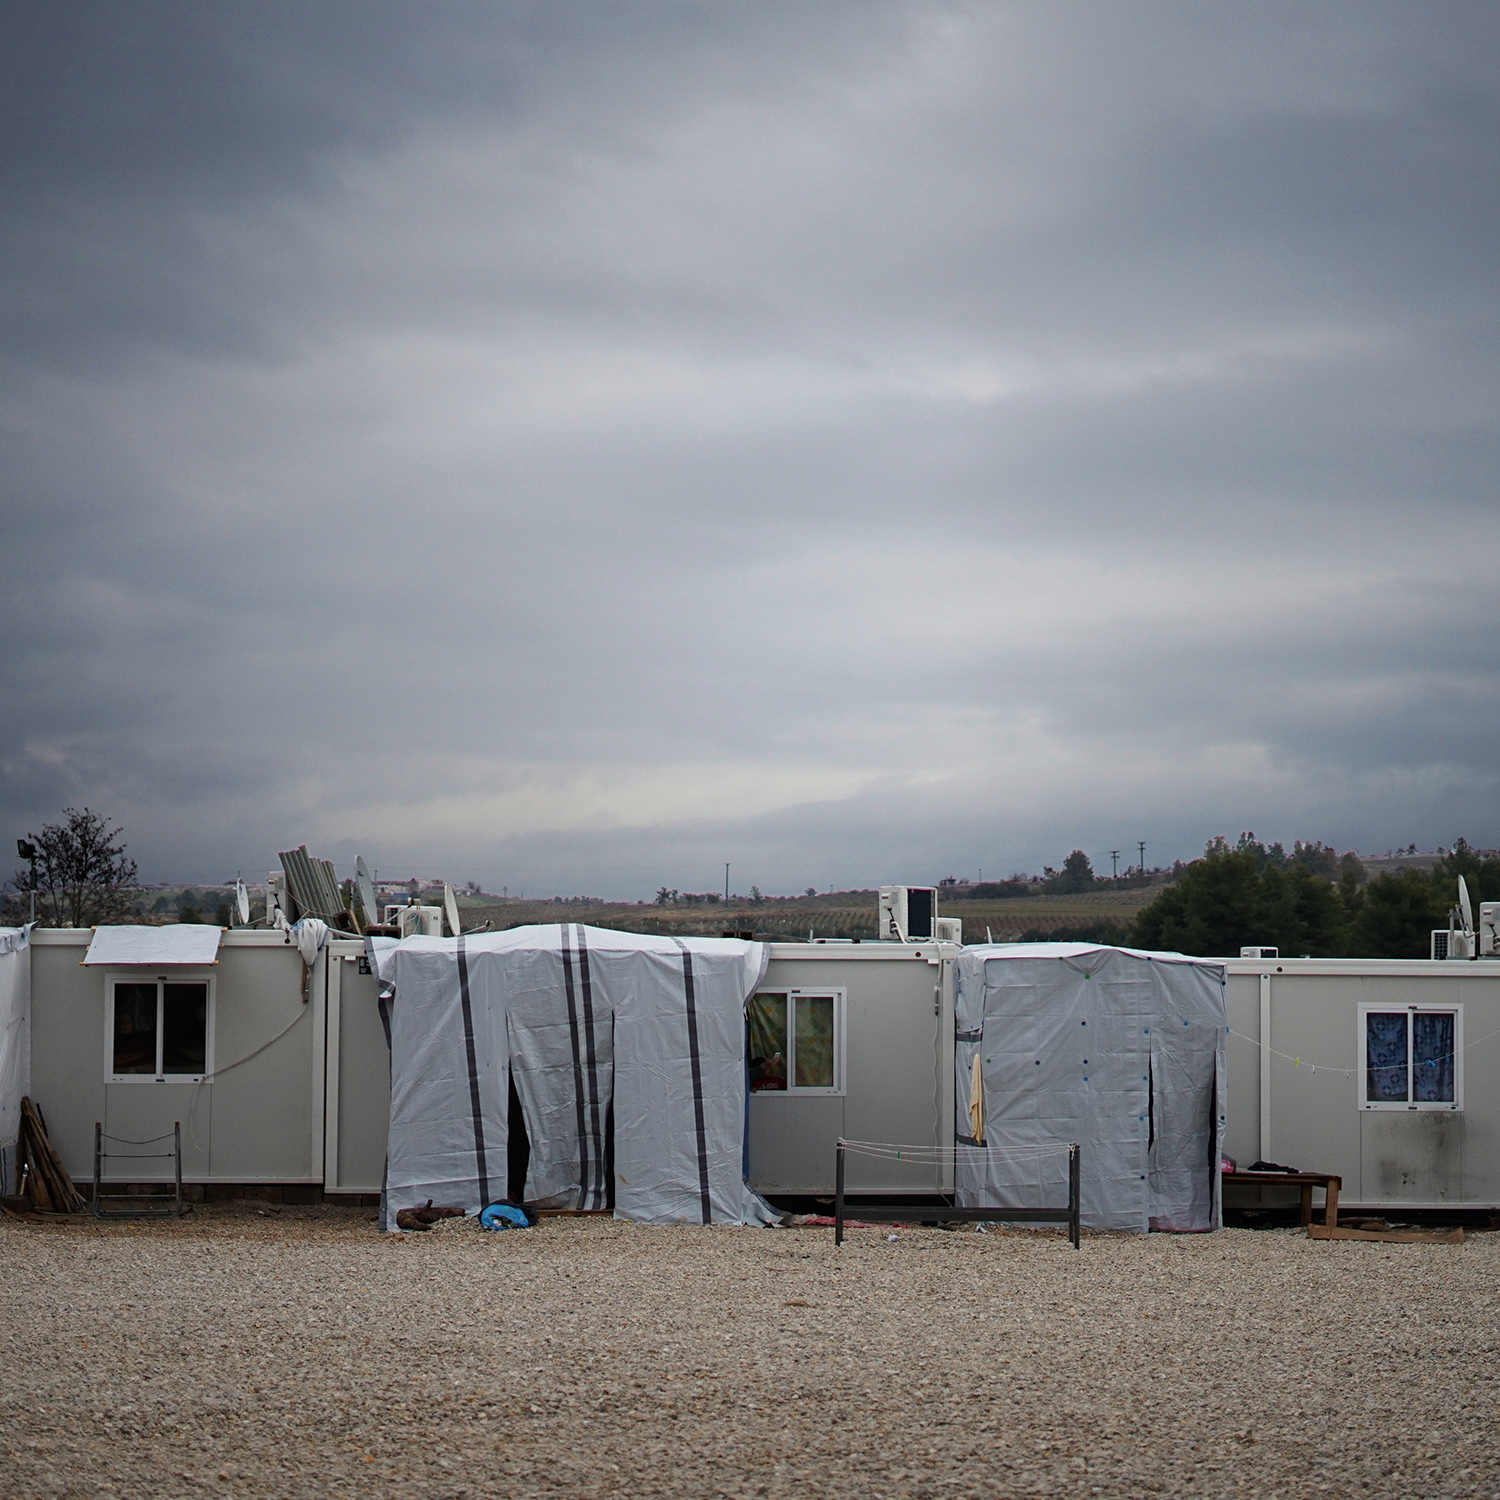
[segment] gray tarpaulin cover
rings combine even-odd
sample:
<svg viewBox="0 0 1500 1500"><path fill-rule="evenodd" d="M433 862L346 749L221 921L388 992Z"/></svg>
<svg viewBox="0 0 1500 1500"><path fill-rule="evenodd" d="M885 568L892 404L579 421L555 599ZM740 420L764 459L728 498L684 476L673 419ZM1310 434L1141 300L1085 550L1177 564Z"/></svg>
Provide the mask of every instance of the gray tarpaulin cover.
<svg viewBox="0 0 1500 1500"><path fill-rule="evenodd" d="M969 1139L968 1103L974 1056L981 1056L986 1151L959 1151L954 1184L961 1207L1051 1206L1067 1202L1067 1156L1005 1155L1005 1149L1076 1141L1081 1147L1081 1222L1094 1229L1202 1231L1220 1225L1219 1166L1224 1118L1225 971L1222 964L1174 955L1057 942L966 947L957 960L955 1005L958 1136Z"/></svg>
<svg viewBox="0 0 1500 1500"><path fill-rule="evenodd" d="M30 1093L30 926L19 928L0 927L0 1185L0 1193L16 1192L16 1151L19 1131L21 1098Z"/></svg>
<svg viewBox="0 0 1500 1500"><path fill-rule="evenodd" d="M384 1222L390 1228L399 1209L433 1199L474 1210L507 1194L508 1099L512 1076L524 1113L530 1152L525 1198L556 1206L599 1208L607 1203L606 1128L612 1108L616 1216L646 1222L765 1223L775 1216L743 1183L742 1166L745 1111L744 1004L763 978L767 955L763 945L728 939L655 937L562 923L459 938L370 939L371 958L386 994L393 1069Z"/></svg>

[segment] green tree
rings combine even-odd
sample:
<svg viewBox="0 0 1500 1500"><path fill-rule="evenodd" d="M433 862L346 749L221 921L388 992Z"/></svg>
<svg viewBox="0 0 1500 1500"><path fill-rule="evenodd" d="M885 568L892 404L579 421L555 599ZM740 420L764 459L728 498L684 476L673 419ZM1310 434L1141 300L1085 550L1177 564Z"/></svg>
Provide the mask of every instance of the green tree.
<svg viewBox="0 0 1500 1500"><path fill-rule="evenodd" d="M1237 956L1240 947L1254 942L1273 943L1274 939L1260 932L1257 923L1260 877L1256 853L1248 848L1231 849L1222 838L1209 845L1204 858L1185 866L1175 882L1137 915L1134 925L1134 943L1145 948L1207 956Z"/></svg>
<svg viewBox="0 0 1500 1500"><path fill-rule="evenodd" d="M1282 867L1268 866L1261 874L1257 917L1262 930L1276 934L1258 941L1273 944L1283 953L1296 956L1327 957L1339 956L1343 953L1346 922L1345 910L1333 882L1302 863L1290 862Z"/></svg>
<svg viewBox="0 0 1500 1500"><path fill-rule="evenodd" d="M1359 907L1351 926L1346 947L1350 956L1376 958L1424 958L1430 955L1430 931L1446 922L1446 906L1439 904L1432 878L1417 869L1408 868L1379 874L1361 889Z"/></svg>
<svg viewBox="0 0 1500 1500"><path fill-rule="evenodd" d="M1443 921L1433 925L1444 925L1447 911L1457 900L1457 880L1461 875L1467 884L1471 900L1475 902L1500 900L1500 856L1479 854L1460 837L1449 854L1439 859L1434 865L1431 876L1435 896L1441 906Z"/></svg>
<svg viewBox="0 0 1500 1500"><path fill-rule="evenodd" d="M40 926L79 927L123 921L132 914L137 893L137 863L125 856L125 845L117 840L122 830L87 808L64 810L65 823L44 826L40 834L28 833L26 837L36 848L35 875L36 914ZM32 868L18 870L9 883L12 894L8 904L12 914L24 920L33 888Z"/></svg>
<svg viewBox="0 0 1500 1500"><path fill-rule="evenodd" d="M1055 888L1059 894L1076 894L1087 890L1096 882L1089 858L1084 851L1075 848L1065 860L1063 868L1054 881Z"/></svg>
<svg viewBox="0 0 1500 1500"><path fill-rule="evenodd" d="M1288 955L1336 956L1342 951L1346 914L1334 884L1301 862L1279 858L1245 835L1234 848L1221 838L1210 842L1203 858L1184 867L1173 884L1139 914L1134 925L1134 941L1141 946L1204 956L1234 956L1247 944L1272 944Z"/></svg>

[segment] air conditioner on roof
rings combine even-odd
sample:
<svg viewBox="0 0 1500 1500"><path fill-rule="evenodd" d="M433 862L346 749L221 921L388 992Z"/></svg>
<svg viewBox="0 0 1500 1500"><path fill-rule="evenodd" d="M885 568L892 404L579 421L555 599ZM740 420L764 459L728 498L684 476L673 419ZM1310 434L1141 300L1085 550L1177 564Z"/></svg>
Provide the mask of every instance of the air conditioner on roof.
<svg viewBox="0 0 1500 1500"><path fill-rule="evenodd" d="M1500 902L1481 902L1479 908L1479 916L1477 937L1479 946L1478 952L1481 957L1500 957Z"/></svg>
<svg viewBox="0 0 1500 1500"><path fill-rule="evenodd" d="M397 920L400 937L421 936L440 937L442 933L443 911L442 907L411 905L399 909Z"/></svg>
<svg viewBox="0 0 1500 1500"><path fill-rule="evenodd" d="M1435 960L1449 960L1470 959L1476 957L1476 934L1454 929L1432 929L1431 934L1431 958Z"/></svg>
<svg viewBox="0 0 1500 1500"><path fill-rule="evenodd" d="M937 935L935 928L937 899L936 888L927 887L882 886L879 895L879 936L880 940L901 942L934 939Z"/></svg>

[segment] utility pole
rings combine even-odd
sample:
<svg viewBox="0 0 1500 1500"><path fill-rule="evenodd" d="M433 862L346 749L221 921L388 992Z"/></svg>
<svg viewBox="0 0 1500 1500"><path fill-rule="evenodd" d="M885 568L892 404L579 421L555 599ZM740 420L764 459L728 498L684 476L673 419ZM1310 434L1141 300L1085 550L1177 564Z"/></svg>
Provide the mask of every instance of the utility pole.
<svg viewBox="0 0 1500 1500"><path fill-rule="evenodd" d="M1108 851L1112 861L1112 878L1118 879L1118 858L1121 851L1115 850Z"/></svg>
<svg viewBox="0 0 1500 1500"><path fill-rule="evenodd" d="M730 862L725 862L725 878L724 899L727 904L730 897Z"/></svg>
<svg viewBox="0 0 1500 1500"><path fill-rule="evenodd" d="M1138 841L1138 847L1140 858L1140 872L1143 877L1145 873L1144 852L1146 846L1144 841Z"/></svg>

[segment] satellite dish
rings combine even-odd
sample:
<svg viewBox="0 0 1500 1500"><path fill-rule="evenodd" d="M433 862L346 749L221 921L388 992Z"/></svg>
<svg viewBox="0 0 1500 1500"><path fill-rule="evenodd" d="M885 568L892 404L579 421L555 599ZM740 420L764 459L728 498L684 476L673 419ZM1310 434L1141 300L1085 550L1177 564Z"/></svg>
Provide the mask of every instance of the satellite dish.
<svg viewBox="0 0 1500 1500"><path fill-rule="evenodd" d="M365 923L371 925L378 923L380 918L377 906L377 899L369 869L362 856L357 856L355 879L357 896L363 910Z"/></svg>
<svg viewBox="0 0 1500 1500"><path fill-rule="evenodd" d="M451 933L456 937L461 933L460 922L455 892L451 884L444 882L444 908Z"/></svg>
<svg viewBox="0 0 1500 1500"><path fill-rule="evenodd" d="M1463 930L1467 933L1473 933L1473 914L1471 902L1465 878L1460 875L1458 881L1459 905L1463 921Z"/></svg>
<svg viewBox="0 0 1500 1500"><path fill-rule="evenodd" d="M241 878L237 878L235 895L236 909L240 924L245 925L249 924L250 914L250 903L247 890Z"/></svg>

